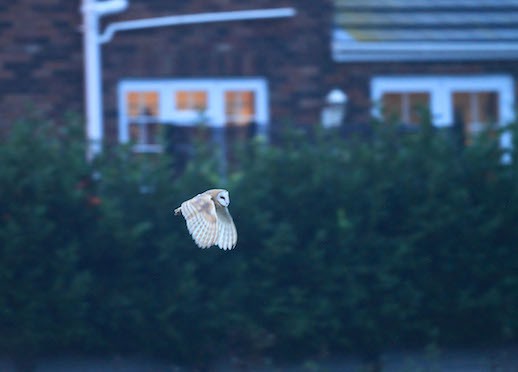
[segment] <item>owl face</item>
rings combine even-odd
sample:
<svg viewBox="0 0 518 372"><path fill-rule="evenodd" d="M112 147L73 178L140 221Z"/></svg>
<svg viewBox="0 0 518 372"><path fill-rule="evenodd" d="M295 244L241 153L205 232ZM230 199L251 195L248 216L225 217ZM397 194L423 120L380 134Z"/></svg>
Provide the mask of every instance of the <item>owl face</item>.
<svg viewBox="0 0 518 372"><path fill-rule="evenodd" d="M221 206L226 207L230 204L230 200L228 191L224 190L220 192L219 192L216 197L216 200Z"/></svg>

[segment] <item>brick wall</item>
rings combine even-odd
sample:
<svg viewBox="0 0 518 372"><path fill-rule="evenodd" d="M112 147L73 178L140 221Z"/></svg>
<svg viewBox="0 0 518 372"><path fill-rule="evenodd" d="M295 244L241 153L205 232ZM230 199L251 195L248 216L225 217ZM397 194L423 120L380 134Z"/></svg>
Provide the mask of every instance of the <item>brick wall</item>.
<svg viewBox="0 0 518 372"><path fill-rule="evenodd" d="M31 111L38 112L46 117L59 118L67 110L80 111L82 107L82 61L79 4L75 1L45 0L32 1L23 0L9 2L5 1L0 4L0 126L4 127Z"/></svg>

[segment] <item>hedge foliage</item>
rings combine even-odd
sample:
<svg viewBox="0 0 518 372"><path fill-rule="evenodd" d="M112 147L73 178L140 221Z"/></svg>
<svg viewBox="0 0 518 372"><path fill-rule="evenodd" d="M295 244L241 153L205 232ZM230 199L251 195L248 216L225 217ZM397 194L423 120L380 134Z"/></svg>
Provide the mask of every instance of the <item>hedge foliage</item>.
<svg viewBox="0 0 518 372"><path fill-rule="evenodd" d="M460 146L447 134L433 131L427 123L417 133L401 134L389 125L381 125L368 137L342 139L326 132L309 136L292 128L282 135L282 146L271 146L257 140L236 147L229 173L222 178L213 149L200 145L184 173L174 173L170 155L145 156L132 154L126 147L114 148L92 163L85 162L80 123L72 118L68 127L59 129L39 119L20 121L0 147L0 353L11 355L29 354L134 354L159 356L189 364L207 362L221 356L293 358L354 352L372 356L390 347L437 345L484 345L518 341L518 160L505 164L495 135L485 135L469 147ZM188 235L184 221L171 213L182 201L215 186L229 188L232 202L230 208L240 234L236 250L197 249Z"/></svg>

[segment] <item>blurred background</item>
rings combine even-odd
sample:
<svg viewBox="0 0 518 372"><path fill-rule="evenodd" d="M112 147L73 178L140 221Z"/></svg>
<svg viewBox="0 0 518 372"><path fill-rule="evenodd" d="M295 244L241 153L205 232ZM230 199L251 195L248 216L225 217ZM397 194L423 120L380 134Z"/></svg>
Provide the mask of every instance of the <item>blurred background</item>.
<svg viewBox="0 0 518 372"><path fill-rule="evenodd" d="M518 367L518 229L518 162L515 107L518 71L518 0L411 0L231 1L26 0L0 3L0 370L12 371L516 371ZM181 217L173 217L173 209L192 196L214 187L229 189L239 240L235 250L197 249Z"/></svg>

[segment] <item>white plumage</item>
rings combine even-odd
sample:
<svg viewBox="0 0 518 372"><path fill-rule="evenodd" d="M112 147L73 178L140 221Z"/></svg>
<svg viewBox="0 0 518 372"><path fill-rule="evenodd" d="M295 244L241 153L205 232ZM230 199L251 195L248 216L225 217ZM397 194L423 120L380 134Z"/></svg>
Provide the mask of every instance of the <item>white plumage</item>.
<svg viewBox="0 0 518 372"><path fill-rule="evenodd" d="M227 207L230 203L229 194L227 190L219 189L210 189L182 203L180 207L174 210L175 215L181 213L184 217L186 221L188 230L196 244L201 248L207 248L216 245L225 250L234 248L237 242L237 231L235 225Z"/></svg>

